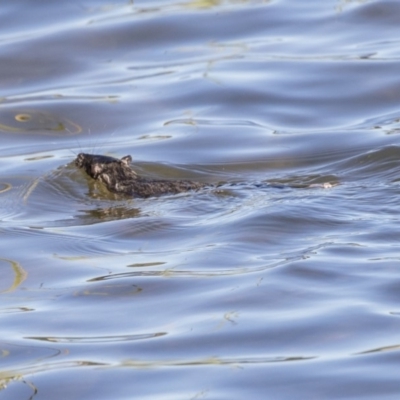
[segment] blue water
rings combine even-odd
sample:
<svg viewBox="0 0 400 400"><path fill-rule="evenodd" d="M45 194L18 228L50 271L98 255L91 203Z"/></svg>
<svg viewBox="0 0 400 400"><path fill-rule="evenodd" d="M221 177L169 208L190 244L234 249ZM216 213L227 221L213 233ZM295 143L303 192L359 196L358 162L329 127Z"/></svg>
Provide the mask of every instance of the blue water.
<svg viewBox="0 0 400 400"><path fill-rule="evenodd" d="M16 0L0 8L0 327L0 399L308 399L398 399L400 395L400 258L398 205L400 197L400 95L399 72L400 3L393 1L215 1L39 2ZM143 200L117 197L79 171L72 161L80 151L117 157L132 155L135 171L148 177L167 179L192 179L222 187Z"/></svg>

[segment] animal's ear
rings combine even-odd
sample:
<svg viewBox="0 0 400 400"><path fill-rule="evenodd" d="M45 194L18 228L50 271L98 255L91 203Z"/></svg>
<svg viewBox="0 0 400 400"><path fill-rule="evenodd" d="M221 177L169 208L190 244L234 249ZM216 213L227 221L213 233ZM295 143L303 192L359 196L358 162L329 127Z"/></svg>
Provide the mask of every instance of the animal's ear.
<svg viewBox="0 0 400 400"><path fill-rule="evenodd" d="M131 163L132 159L133 158L129 155L125 156L121 158L121 162L126 165L129 165Z"/></svg>

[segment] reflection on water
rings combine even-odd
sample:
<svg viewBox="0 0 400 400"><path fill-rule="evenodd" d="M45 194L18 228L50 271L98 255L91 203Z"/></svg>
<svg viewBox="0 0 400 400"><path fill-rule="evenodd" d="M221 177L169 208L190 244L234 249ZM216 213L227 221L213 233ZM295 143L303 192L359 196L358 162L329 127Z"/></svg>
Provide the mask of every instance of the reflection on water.
<svg viewBox="0 0 400 400"><path fill-rule="evenodd" d="M1 193L3 193L11 189L11 184L2 182L0 182L1 187L0 192Z"/></svg>
<svg viewBox="0 0 400 400"><path fill-rule="evenodd" d="M157 332L157 333L137 335L110 336L100 337L102 336L96 337L31 337L26 339L36 340L54 343L93 343L112 342L125 341L140 340L158 337L166 335L166 332Z"/></svg>
<svg viewBox="0 0 400 400"><path fill-rule="evenodd" d="M113 220L131 218L138 217L141 213L139 209L128 209L124 207L109 207L107 208L84 211L87 215L89 220L100 220L104 221L109 220Z"/></svg>
<svg viewBox="0 0 400 400"><path fill-rule="evenodd" d="M330 399L397 398L400 390L397 365L400 327L398 210L400 186L398 47L400 5L392 1L312 1L212 0L174 1L159 0L110 2L91 0L79 5L66 2L24 2L16 0L2 7L0 51L0 136L2 141L0 163L0 313L2 333L0 344L0 397L7 399L104 399L299 398ZM79 152L121 157L131 153L137 173L157 179L188 179L210 184L204 191L146 199L133 199L114 195L77 169L73 162Z"/></svg>
<svg viewBox="0 0 400 400"><path fill-rule="evenodd" d="M38 134L61 135L72 135L80 133L82 130L80 126L63 117L59 117L50 113L32 110L27 110L15 112L15 110L3 109L0 108L0 131L7 133L23 133Z"/></svg>
<svg viewBox="0 0 400 400"><path fill-rule="evenodd" d="M0 259L0 263L3 264L8 264L11 266L13 274L13 280L12 284L9 284L9 286L2 290L0 290L0 294L3 293L8 293L16 290L26 279L28 274L27 273L18 263L12 260L2 259ZM4 266L2 269L4 270Z"/></svg>

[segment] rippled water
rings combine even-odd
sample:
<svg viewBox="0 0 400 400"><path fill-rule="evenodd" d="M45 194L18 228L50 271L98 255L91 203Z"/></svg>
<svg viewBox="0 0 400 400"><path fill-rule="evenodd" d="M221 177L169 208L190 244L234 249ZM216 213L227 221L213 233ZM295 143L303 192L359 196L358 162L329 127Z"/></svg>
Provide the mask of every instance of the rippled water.
<svg viewBox="0 0 400 400"><path fill-rule="evenodd" d="M208 0L105 2L98 0L79 2L29 1L18 0L1 5L0 68L0 273L0 399L347 399L398 399L400 394L400 258L398 205L400 197L400 79L400 3L393 1ZM111 194L76 169L72 160L81 151L121 157L131 153L137 171L147 176L225 184L223 188L148 199L125 199ZM309 186L326 182L334 184L330 189Z"/></svg>

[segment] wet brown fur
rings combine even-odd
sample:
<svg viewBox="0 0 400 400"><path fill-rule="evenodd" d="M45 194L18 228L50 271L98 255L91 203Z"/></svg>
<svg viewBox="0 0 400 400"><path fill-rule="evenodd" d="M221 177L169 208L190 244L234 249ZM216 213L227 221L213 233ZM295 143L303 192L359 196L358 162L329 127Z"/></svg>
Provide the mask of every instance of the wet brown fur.
<svg viewBox="0 0 400 400"><path fill-rule="evenodd" d="M91 178L104 183L107 188L110 192L129 196L146 198L168 194L176 194L203 188L205 185L201 183L187 180L162 180L143 178L136 174L131 165L131 156L126 156L120 159L101 155L92 155L84 153L79 153L75 160L75 165L79 168L84 170Z"/></svg>

